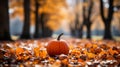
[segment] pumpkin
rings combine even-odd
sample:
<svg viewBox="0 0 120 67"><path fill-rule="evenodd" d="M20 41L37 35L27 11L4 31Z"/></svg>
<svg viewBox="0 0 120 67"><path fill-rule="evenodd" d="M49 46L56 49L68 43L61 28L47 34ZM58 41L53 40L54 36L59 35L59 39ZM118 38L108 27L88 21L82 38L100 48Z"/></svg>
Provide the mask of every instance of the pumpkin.
<svg viewBox="0 0 120 67"><path fill-rule="evenodd" d="M46 48L48 55L52 57L62 54L63 54L67 55L69 52L69 48L65 40L60 40L60 37L64 34L62 33L58 36L57 40L53 40L49 42L48 43L47 47Z"/></svg>

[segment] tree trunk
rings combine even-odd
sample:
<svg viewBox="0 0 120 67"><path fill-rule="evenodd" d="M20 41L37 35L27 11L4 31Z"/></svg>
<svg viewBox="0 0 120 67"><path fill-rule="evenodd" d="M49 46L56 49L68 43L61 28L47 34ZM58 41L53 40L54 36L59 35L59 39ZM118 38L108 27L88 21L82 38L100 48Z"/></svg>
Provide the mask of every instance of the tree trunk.
<svg viewBox="0 0 120 67"><path fill-rule="evenodd" d="M83 36L83 29L84 23L83 25L84 21L83 20L83 22L79 28L78 31L79 34L77 35L79 35L78 38L82 38Z"/></svg>
<svg viewBox="0 0 120 67"><path fill-rule="evenodd" d="M30 33L30 0L24 0L24 22L23 31L21 37L23 39L27 39L31 38Z"/></svg>
<svg viewBox="0 0 120 67"><path fill-rule="evenodd" d="M86 17L86 12L85 14L86 10L85 11L86 7L84 5L83 8L83 26L84 24L87 28L87 38L90 39L91 39L91 27L92 23L90 19L91 17L93 5L94 4L92 0L90 2L89 8L88 6L89 9L87 11L88 15Z"/></svg>
<svg viewBox="0 0 120 67"><path fill-rule="evenodd" d="M114 11L113 10L113 0L109 0L108 2L109 6L108 11L108 15L105 19L104 12L103 2L104 1L100 0L100 4L101 16L105 26L104 39L112 39L111 31L110 27L111 29L111 23Z"/></svg>
<svg viewBox="0 0 120 67"><path fill-rule="evenodd" d="M39 3L38 5L38 0L35 0L36 3L35 4L36 11L35 12L35 17L36 15L35 22L35 31L34 38L39 38L40 37L39 30L39 26L38 15L39 17L38 13Z"/></svg>
<svg viewBox="0 0 120 67"><path fill-rule="evenodd" d="M75 34L75 28L72 27L72 24L70 24L70 30L71 36L73 36L74 38Z"/></svg>
<svg viewBox="0 0 120 67"><path fill-rule="evenodd" d="M43 12L40 17L41 27L42 33L42 37L44 37L44 28L45 24L44 26L45 22L45 19L44 18L45 14Z"/></svg>
<svg viewBox="0 0 120 67"><path fill-rule="evenodd" d="M49 37L51 37L53 32L49 27L45 27L44 30L44 38Z"/></svg>
<svg viewBox="0 0 120 67"><path fill-rule="evenodd" d="M78 29L79 34L78 38L82 38L83 34L83 24L82 24L79 29L79 31Z"/></svg>
<svg viewBox="0 0 120 67"><path fill-rule="evenodd" d="M86 25L87 29L87 38L90 39L91 39L91 24L87 24L89 25ZM89 23L91 23L90 21Z"/></svg>
<svg viewBox="0 0 120 67"><path fill-rule="evenodd" d="M8 4L8 0L0 0L0 28L1 26L0 31L0 40L11 40L10 35L9 22L9 17L8 8L9 10Z"/></svg>
<svg viewBox="0 0 120 67"><path fill-rule="evenodd" d="M77 12L76 14L75 25L75 30L77 30L79 25L78 26L79 22L79 16Z"/></svg>
<svg viewBox="0 0 120 67"><path fill-rule="evenodd" d="M87 31L87 38L90 39L91 39L91 27L92 23L90 19L91 17L93 5L94 4L92 0L90 2L90 6L88 11L87 24L86 23Z"/></svg>
<svg viewBox="0 0 120 67"><path fill-rule="evenodd" d="M50 37L52 36L53 31L45 25L46 23L49 19L49 14L43 13L41 15L41 23L42 35L43 38Z"/></svg>
<svg viewBox="0 0 120 67"><path fill-rule="evenodd" d="M79 39L79 28L78 30L79 24L79 17L78 13L76 13L75 26L75 30L74 28L75 33L74 37L78 37Z"/></svg>
<svg viewBox="0 0 120 67"><path fill-rule="evenodd" d="M72 28L72 24L70 24L71 30L71 35L74 37L78 37L79 39L79 32L82 32L78 30L80 29L78 28L79 24L78 14L76 12L76 17L74 26Z"/></svg>
<svg viewBox="0 0 120 67"><path fill-rule="evenodd" d="M85 11L85 7L83 5L83 12L82 17L83 15L83 20L82 24L79 29L79 38L82 38L83 34L83 26L86 25L86 20Z"/></svg>
<svg viewBox="0 0 120 67"><path fill-rule="evenodd" d="M111 29L111 22L110 24L107 20L104 24L105 26L104 39L112 39L111 31L110 27Z"/></svg>

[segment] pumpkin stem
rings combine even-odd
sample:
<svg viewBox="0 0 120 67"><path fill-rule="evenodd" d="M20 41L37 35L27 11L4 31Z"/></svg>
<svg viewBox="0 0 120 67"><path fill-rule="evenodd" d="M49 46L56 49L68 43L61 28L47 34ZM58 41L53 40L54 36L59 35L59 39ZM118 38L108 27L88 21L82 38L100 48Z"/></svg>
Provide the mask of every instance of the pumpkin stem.
<svg viewBox="0 0 120 67"><path fill-rule="evenodd" d="M64 34L62 33L58 36L57 40L59 41L61 36Z"/></svg>

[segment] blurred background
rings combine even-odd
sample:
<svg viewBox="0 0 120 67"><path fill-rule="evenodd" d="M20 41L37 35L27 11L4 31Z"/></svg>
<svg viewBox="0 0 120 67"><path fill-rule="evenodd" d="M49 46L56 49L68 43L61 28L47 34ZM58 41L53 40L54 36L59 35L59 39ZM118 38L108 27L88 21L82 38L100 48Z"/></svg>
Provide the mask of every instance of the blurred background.
<svg viewBox="0 0 120 67"><path fill-rule="evenodd" d="M120 0L8 0L8 2L9 10L8 8L9 14L9 28L10 34L12 37L12 39L19 38L42 38L51 37L55 37L61 33L64 33L65 37L87 38L90 39L111 39L120 40ZM6 1L7 3L7 0Z"/></svg>

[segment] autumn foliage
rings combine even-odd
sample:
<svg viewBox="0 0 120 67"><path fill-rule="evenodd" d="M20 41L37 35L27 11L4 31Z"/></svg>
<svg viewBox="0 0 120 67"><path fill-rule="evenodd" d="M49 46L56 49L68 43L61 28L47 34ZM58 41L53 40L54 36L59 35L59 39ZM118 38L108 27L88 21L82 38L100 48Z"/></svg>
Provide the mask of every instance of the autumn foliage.
<svg viewBox="0 0 120 67"><path fill-rule="evenodd" d="M102 66L107 65L111 66L110 65L114 66L119 64L120 62L120 50L119 46L120 42L112 41L106 41L100 40L102 41L87 40L69 39L67 40L69 45L69 53L65 55L66 54L61 54L57 56L52 57L51 58L47 52L46 47L46 43L52 39L43 39L41 40L30 40L24 41L8 42L10 43L5 42L0 45L0 63L4 63L16 64L20 63L24 65L26 64L27 65L32 64L33 66L37 64L41 66L43 66L47 64L54 66L56 66L60 67L62 65L71 67L72 66L84 66L88 65L89 66L94 65L96 64ZM53 45L52 47L55 47L56 45L55 46ZM52 54L54 54L53 52ZM59 54L59 51L58 52Z"/></svg>

